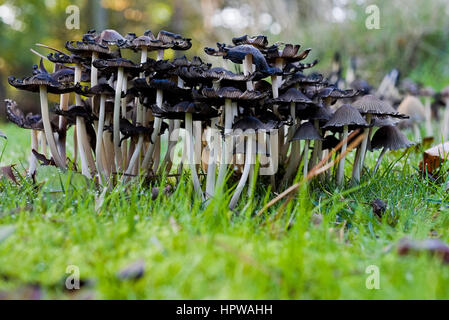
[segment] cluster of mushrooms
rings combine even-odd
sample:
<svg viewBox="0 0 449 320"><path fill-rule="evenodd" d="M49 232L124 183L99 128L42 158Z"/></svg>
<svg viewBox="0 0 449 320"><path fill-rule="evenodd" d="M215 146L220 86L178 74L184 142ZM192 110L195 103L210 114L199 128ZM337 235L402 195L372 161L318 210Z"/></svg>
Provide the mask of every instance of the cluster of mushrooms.
<svg viewBox="0 0 449 320"><path fill-rule="evenodd" d="M339 89L320 74L303 72L315 66L318 62L304 63L311 49L300 51L300 45L277 43L269 45L266 36L244 36L232 39L232 46L217 42L217 48L205 48L205 54L223 58L223 67L213 67L194 56L190 61L184 56L169 60L164 59L166 50L185 51L191 48L191 39L165 31L160 31L157 36L148 30L141 36L131 33L124 36L113 30L106 30L100 33L90 31L79 41L68 41L65 46L66 52L45 46L39 45L54 52L42 57L40 65L34 67L32 76L21 79L9 77L9 82L14 88L40 93L41 114L24 114L14 101L6 100L7 118L21 127L31 129L31 149L29 175L34 174L38 163L55 165L63 170L80 170L83 175L98 182L101 186L109 186L121 181L129 181L138 176L153 177L163 174L189 172L196 195L206 202L219 190L236 184L228 207L235 208L246 186L249 194L254 191L253 181L266 175L274 190L281 189L300 176L304 176L340 143L344 143L339 153L345 154L351 132L355 130L365 135L356 152L353 164L352 179L359 182L367 150L383 149L374 171L378 168L385 151L408 147L412 144L396 126L400 119L409 118L375 95L360 96L360 91ZM74 159L67 158L66 145L67 129L74 126ZM345 157L342 156L334 173L338 186L345 183ZM60 95L60 103L50 108L48 93ZM54 62L54 69L51 73L45 69L42 58ZM123 58L129 53L141 55L139 63ZM330 178L331 172L320 174L319 179ZM174 161L177 153L181 154L181 162ZM235 64L231 72L228 61ZM375 126L380 128L373 134ZM154 59L148 56L154 52Z"/></svg>

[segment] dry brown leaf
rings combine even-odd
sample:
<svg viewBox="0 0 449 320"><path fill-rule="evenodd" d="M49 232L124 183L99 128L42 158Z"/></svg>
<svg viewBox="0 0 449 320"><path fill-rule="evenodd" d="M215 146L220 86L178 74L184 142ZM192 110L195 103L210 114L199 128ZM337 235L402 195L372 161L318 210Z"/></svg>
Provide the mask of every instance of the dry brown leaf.
<svg viewBox="0 0 449 320"><path fill-rule="evenodd" d="M433 173L437 169L448 159L449 155L449 142L446 142L428 149L424 153L424 159L422 163L421 161L420 168L422 170L427 169L428 173Z"/></svg>

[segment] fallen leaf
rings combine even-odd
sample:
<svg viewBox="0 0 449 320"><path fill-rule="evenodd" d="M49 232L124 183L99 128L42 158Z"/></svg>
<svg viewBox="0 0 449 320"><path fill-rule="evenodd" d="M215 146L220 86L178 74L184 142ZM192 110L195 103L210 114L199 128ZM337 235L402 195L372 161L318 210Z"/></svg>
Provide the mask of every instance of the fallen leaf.
<svg viewBox="0 0 449 320"><path fill-rule="evenodd" d="M16 184L18 184L18 183L12 169L14 166L15 165L10 165L8 166L0 167L0 171L1 175L12 181Z"/></svg>
<svg viewBox="0 0 449 320"><path fill-rule="evenodd" d="M139 279L144 276L145 270L145 261L142 259L140 259L126 267L120 271L117 275L117 277L121 280L135 280Z"/></svg>
<svg viewBox="0 0 449 320"><path fill-rule="evenodd" d="M418 241L416 240L411 240L407 238L404 238L400 240L398 247L398 254L404 256L402 255L407 255L412 253L416 254L423 253L428 253L432 254L441 258L444 263L449 264L449 248L446 244L441 241L437 239L427 239Z"/></svg>
<svg viewBox="0 0 449 320"><path fill-rule="evenodd" d="M449 155L449 142L446 142L428 149L424 153L424 160L420 164L420 169L422 170L427 169L427 172L432 173L437 169L448 159Z"/></svg>

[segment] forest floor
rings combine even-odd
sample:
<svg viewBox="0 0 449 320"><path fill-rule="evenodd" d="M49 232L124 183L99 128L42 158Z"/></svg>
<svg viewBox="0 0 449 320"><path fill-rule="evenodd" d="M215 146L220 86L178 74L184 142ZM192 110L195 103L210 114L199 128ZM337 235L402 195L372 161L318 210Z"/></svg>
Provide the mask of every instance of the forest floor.
<svg viewBox="0 0 449 320"><path fill-rule="evenodd" d="M376 176L365 174L360 185L354 188L347 179L347 188L340 190L330 183L313 183L308 189L304 188L284 211L278 212L279 204L260 216L254 214L272 195L259 185L253 197L243 199L234 213L227 209L228 195L217 196L207 207L195 200L189 183L178 183L168 195L161 191L153 201L151 188L141 183L121 185L104 194L78 174L70 172L63 173L52 167L40 167L36 178L38 186L19 176L17 184L3 177L0 181L0 298L115 299L449 299L449 268L440 258L425 254L400 256L396 247L402 238L419 239L436 238L449 243L449 195L445 188L446 183L437 183L420 175L418 168L423 149L418 148L387 154ZM18 174L23 174L29 151L29 138L23 130L2 123L1 129L9 138L0 141L1 165L17 164L14 168ZM379 218L373 211L371 204L377 198L388 204L385 213ZM79 272L81 286L79 290L68 290L65 285ZM367 168L373 168L379 152L367 155ZM350 156L345 173L350 176L351 160Z"/></svg>

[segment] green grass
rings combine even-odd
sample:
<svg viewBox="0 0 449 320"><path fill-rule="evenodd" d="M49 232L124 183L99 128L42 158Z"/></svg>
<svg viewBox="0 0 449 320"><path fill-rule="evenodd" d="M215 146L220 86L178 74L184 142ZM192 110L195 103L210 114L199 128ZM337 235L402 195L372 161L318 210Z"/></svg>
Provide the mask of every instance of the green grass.
<svg viewBox="0 0 449 320"><path fill-rule="evenodd" d="M444 184L435 184L421 177L416 170L421 152L412 152L406 156L399 152L386 156L377 176L370 178L366 175L361 187L341 194L330 185L314 185L308 190L302 190L287 209L275 219L279 206L273 208L263 216L257 218L253 213L262 206L266 191L259 187L253 199L243 199L237 213L228 211L225 196L219 196L206 208L194 199L190 184L185 177L169 197L161 194L155 201L151 201L151 192L143 184L121 185L105 196L102 205L96 209L100 193L79 176L69 173L62 174L50 168L40 169L38 182L48 181L38 189L24 180L19 187L4 179L0 183L0 227L15 226L15 232L0 242L0 296L13 297L20 295L27 286L39 284L44 298L68 299L87 296L99 299L378 299L449 299L449 267L442 264L439 259L427 255L399 256L395 246L401 237L424 239L434 235L449 243L448 193L444 191ZM3 124L1 129L10 137L1 160L2 165L21 162L26 166L29 140L22 130ZM64 290L67 265L77 265L80 269L81 279L90 283L75 294ZM145 275L137 280L119 280L116 273L139 259L145 260ZM365 283L368 275L364 272L369 265L378 265L380 272L380 290L367 290ZM376 197L388 202L388 209L380 221L373 213L369 203ZM374 167L376 153L368 156L368 166ZM321 224L314 223L313 214L323 215Z"/></svg>

